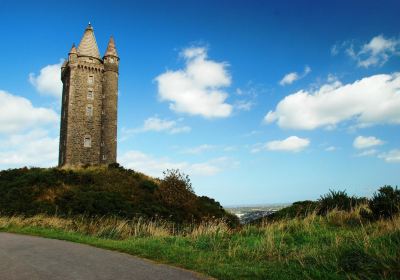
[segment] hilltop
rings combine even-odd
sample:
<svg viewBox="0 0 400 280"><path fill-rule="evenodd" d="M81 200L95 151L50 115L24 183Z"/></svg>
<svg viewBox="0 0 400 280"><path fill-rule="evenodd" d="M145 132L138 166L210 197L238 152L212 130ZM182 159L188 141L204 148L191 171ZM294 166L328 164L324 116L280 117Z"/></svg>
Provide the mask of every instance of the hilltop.
<svg viewBox="0 0 400 280"><path fill-rule="evenodd" d="M21 215L30 216L38 214L65 216L83 215L88 216L114 216L127 219L142 217L148 219L163 219L178 223L189 222L199 222L211 219L222 219L227 221L229 225L235 226L239 220L233 215L225 211L223 207L214 199L204 196L198 196L194 193L188 176L181 173L177 170L167 170L163 179L154 178L133 170L123 168L116 163L107 167L91 167L75 169L43 168L25 168L4 170L0 172L0 213L4 215Z"/></svg>

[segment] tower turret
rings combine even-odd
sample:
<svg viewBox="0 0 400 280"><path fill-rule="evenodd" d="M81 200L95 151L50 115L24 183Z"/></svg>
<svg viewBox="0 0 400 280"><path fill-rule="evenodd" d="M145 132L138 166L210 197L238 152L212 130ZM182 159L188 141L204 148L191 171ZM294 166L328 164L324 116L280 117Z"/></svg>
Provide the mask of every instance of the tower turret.
<svg viewBox="0 0 400 280"><path fill-rule="evenodd" d="M68 55L68 60L71 62L75 62L77 60L77 56L78 56L77 50L75 46L75 44L73 44L70 51Z"/></svg>
<svg viewBox="0 0 400 280"><path fill-rule="evenodd" d="M104 67L103 80L103 98L102 121L103 126L102 133L102 163L107 164L116 162L117 138L117 113L118 91L119 60L113 37L111 37L109 41L107 49L103 58Z"/></svg>

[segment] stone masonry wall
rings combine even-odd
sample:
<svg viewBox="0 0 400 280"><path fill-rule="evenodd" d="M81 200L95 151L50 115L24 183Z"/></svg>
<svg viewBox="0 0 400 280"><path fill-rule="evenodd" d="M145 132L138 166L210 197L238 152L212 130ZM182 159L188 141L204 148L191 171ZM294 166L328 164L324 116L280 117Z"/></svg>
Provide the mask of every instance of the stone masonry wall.
<svg viewBox="0 0 400 280"><path fill-rule="evenodd" d="M103 121L102 140L102 163L107 164L116 162L117 140L117 111L118 89L118 58L114 57L104 57L104 68L103 91L103 113L102 117Z"/></svg>
<svg viewBox="0 0 400 280"><path fill-rule="evenodd" d="M102 115L102 107L103 91L102 87L103 75L103 65L101 61L96 59L89 59L85 57L78 57L76 62L67 65L68 71L67 76L64 80L64 91L63 95L68 95L63 100L63 111L66 111L65 115L62 113L60 150L60 166L78 166L88 164L96 165L100 164L101 155L100 151L101 147ZM91 147L84 147L84 140L86 136L90 136L91 140ZM87 104L93 105L93 116L87 116ZM89 83L89 76L93 76L93 82ZM89 90L92 92L93 98L88 97ZM65 82L69 82L69 86L65 86ZM64 159L61 159L61 154L63 154Z"/></svg>

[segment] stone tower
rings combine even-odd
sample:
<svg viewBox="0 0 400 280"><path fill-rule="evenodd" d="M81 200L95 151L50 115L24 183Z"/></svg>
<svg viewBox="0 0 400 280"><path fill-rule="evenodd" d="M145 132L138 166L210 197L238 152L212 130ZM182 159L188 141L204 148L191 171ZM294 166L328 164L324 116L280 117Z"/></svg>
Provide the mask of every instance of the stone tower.
<svg viewBox="0 0 400 280"><path fill-rule="evenodd" d="M78 48L73 45L61 69L61 78L63 85L59 152L59 167L66 167L88 165L104 165L116 162L117 136L117 112L119 59L116 49L114 39L110 38L105 55L101 58L94 34L93 27L89 24L85 31Z"/></svg>

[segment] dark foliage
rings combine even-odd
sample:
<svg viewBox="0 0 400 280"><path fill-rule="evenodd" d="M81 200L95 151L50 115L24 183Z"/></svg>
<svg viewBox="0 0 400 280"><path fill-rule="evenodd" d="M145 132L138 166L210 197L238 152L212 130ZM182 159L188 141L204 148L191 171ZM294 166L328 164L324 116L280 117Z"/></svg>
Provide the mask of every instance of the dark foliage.
<svg viewBox="0 0 400 280"><path fill-rule="evenodd" d="M272 214L271 217L273 219L278 220L286 218L294 218L298 217L301 218L305 217L309 214L313 213L318 207L319 206L318 202L307 200L305 201L301 201L295 202L290 206L284 208Z"/></svg>
<svg viewBox="0 0 400 280"><path fill-rule="evenodd" d="M351 197L345 192L347 191L338 191L330 190L330 192L329 193L324 195L318 200L319 206L318 214L321 215L325 215L330 211L335 209L345 211L350 211L359 204L362 200L356 197L352 196Z"/></svg>
<svg viewBox="0 0 400 280"><path fill-rule="evenodd" d="M20 214L29 216L41 213L65 216L72 215L106 216L111 215L129 219L135 217L160 218L178 222L197 222L215 217L225 219L232 225L237 224L237 218L226 212L219 203L209 197L197 197L194 193L190 183L189 177L181 173L177 170L167 171L164 178L160 180L152 178L140 173L124 168L116 163L105 168L94 168L88 167L76 170L67 170L55 168L46 169L36 168L26 168L5 170L0 172L0 213L8 215Z"/></svg>
<svg viewBox="0 0 400 280"><path fill-rule="evenodd" d="M382 186L378 191L378 193L375 193L372 198L369 202L369 207L372 213L373 218L377 219L382 218L390 218L399 213L400 213L400 189L397 188L397 186L394 188L390 186Z"/></svg>

